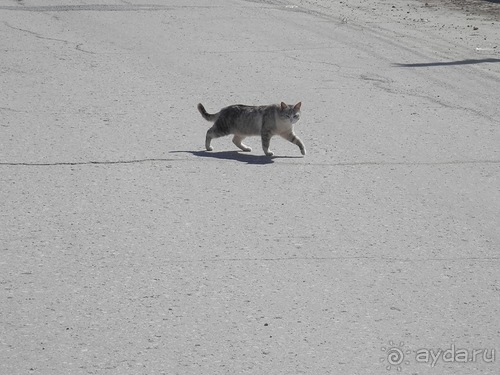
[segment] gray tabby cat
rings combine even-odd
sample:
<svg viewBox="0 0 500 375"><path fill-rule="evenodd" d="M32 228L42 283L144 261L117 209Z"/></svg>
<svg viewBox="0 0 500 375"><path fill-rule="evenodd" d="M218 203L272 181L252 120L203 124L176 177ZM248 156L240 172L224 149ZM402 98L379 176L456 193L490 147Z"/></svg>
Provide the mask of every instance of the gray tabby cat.
<svg viewBox="0 0 500 375"><path fill-rule="evenodd" d="M212 151L211 140L223 136L234 134L233 143L242 150L248 152L252 149L241 142L248 136L253 136L260 135L264 152L268 156L274 156L273 152L269 150L271 136L279 135L298 146L303 156L306 154L305 146L302 142L294 133L293 126L300 118L301 101L295 105L288 105L282 102L280 105L257 106L235 105L229 106L222 109L216 114L208 114L202 104L198 104L198 109L202 116L208 121L214 122L214 125L206 132L206 141L205 146L208 151Z"/></svg>

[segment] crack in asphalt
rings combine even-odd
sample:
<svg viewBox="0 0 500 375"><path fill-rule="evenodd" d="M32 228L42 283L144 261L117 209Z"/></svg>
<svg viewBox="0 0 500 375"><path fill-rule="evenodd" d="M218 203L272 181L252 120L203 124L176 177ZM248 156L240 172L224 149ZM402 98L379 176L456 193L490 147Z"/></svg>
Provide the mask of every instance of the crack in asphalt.
<svg viewBox="0 0 500 375"><path fill-rule="evenodd" d="M95 56L96 52L94 52L82 49L81 47L83 44L84 43L80 43L76 45L75 49L79 51L84 53L93 54L94 54Z"/></svg>
<svg viewBox="0 0 500 375"><path fill-rule="evenodd" d="M438 261L496 261L500 260L500 257L452 257L432 258L412 259L408 258L386 257L356 256L340 256L336 257L288 257L266 258L223 258L180 260L170 260L169 263L198 263L209 262L213 263L222 262L253 262L264 261L266 262L273 261L277 262L282 261L314 261L337 260L367 260L401 262L415 262Z"/></svg>
<svg viewBox="0 0 500 375"><path fill-rule="evenodd" d="M175 9L196 8L216 8L221 6L205 5L148 5L142 5L136 4L129 5L125 4L121 5L117 4L99 4L77 5L53 5L31 6L26 6L19 4L23 6L0 6L0 10L37 12L49 12L92 11L107 11L111 12L126 11L132 12L135 11L163 11Z"/></svg>
<svg viewBox="0 0 500 375"><path fill-rule="evenodd" d="M36 38L48 40L62 42L67 44L71 43L69 41L61 39L45 37L41 35L40 34L29 30L16 27L15 27L11 25L7 22L5 20L4 24L8 27L12 29L28 33L36 37Z"/></svg>
<svg viewBox="0 0 500 375"><path fill-rule="evenodd" d="M332 46L320 46L316 47L299 47L295 48L275 49L257 49L253 50L249 49L233 50L212 50L199 52L202 54L225 54L223 53L232 54L257 53L272 53L293 52L302 51L317 50L334 49L338 47Z"/></svg>
<svg viewBox="0 0 500 375"><path fill-rule="evenodd" d="M34 32L30 30L19 28L11 25L7 22L4 22L5 25L11 29L27 33L39 39L47 40L52 41L61 42L65 44L72 44L74 43L64 39L62 39L54 38L42 36L41 34ZM75 47L76 50L83 53L93 54L97 54L94 52L82 49L81 47L84 43L77 43Z"/></svg>
<svg viewBox="0 0 500 375"><path fill-rule="evenodd" d="M152 162L166 162L178 160L176 159L150 158L152 159L135 159L129 160L107 161L94 161L72 162L58 162L48 163L26 162L14 162L10 163L4 162L0 162L0 166L67 166L90 165L107 165L128 164L132 164Z"/></svg>
<svg viewBox="0 0 500 375"><path fill-rule="evenodd" d="M29 111L21 110L14 109L9 107L0 107L0 111L6 111L18 113L30 113Z"/></svg>
<svg viewBox="0 0 500 375"><path fill-rule="evenodd" d="M330 163L287 162L280 165L299 165L318 166L341 167L374 166L436 166L459 165L496 164L500 164L500 160L451 160L449 161L423 162L413 162L395 161L391 162L377 161L344 162ZM198 159L192 158L146 158L139 159L108 161L54 162L0 162L0 166L32 166L36 167L65 166L107 165L136 164L162 162L196 161ZM214 159L245 162L248 164L273 164L272 160L281 159L289 159L294 157L279 156L268 158L270 163L264 163L260 160L262 156L257 155L241 154L235 151L233 157L228 157L225 152L223 156L218 156L214 154L210 157L208 151L206 157ZM247 158L254 157L260 159L254 163ZM204 157L201 151L197 157Z"/></svg>

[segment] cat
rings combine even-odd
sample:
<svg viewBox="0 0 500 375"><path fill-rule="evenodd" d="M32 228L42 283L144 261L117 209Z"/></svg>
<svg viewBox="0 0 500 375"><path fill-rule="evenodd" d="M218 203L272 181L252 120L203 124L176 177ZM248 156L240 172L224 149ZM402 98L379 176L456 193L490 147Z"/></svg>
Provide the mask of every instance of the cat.
<svg viewBox="0 0 500 375"><path fill-rule="evenodd" d="M272 156L275 154L269 149L271 136L279 135L298 146L302 154L305 155L306 151L305 147L301 140L295 134L293 130L293 125L300 119L300 114L301 102L294 105L288 105L283 102L278 105L274 104L265 106L232 105L221 109L218 113L212 114L208 114L201 102L197 107L202 116L208 121L214 122L214 125L207 131L205 146L207 151L212 151L211 140L217 138L231 134L234 135L232 140L235 145L243 151L249 152L253 149L241 142L248 136L261 135L263 151L268 156Z"/></svg>

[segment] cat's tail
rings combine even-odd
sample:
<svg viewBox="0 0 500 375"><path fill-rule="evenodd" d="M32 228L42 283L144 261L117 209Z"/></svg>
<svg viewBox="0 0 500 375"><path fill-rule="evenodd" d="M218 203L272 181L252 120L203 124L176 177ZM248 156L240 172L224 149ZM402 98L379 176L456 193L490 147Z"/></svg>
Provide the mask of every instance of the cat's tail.
<svg viewBox="0 0 500 375"><path fill-rule="evenodd" d="M202 116L208 121L216 121L219 116L219 113L213 114L209 114L205 109L204 107L200 102L197 107Z"/></svg>

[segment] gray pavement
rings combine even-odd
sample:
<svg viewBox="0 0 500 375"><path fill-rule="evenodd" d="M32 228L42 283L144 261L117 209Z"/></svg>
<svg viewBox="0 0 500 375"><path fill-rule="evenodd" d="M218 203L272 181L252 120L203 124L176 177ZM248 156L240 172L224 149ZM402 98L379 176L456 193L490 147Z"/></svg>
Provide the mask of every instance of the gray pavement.
<svg viewBox="0 0 500 375"><path fill-rule="evenodd" d="M500 139L498 93L500 78L500 57L494 49L475 50L452 35L367 10L324 1L243 1L239 0L137 1L0 1L0 374L384 374L389 373L457 375L500 374L500 323ZM195 107L201 101L210 113L234 103L264 104L303 101L301 121L295 126L309 153L303 158L296 146L277 138L270 142L277 158L264 157L258 137L248 140L252 153L237 152L229 137L213 141L214 152L203 151L206 123ZM421 3L410 2L426 18L432 12ZM439 13L440 17L460 22L458 13ZM391 6L380 0L378 12Z"/></svg>

